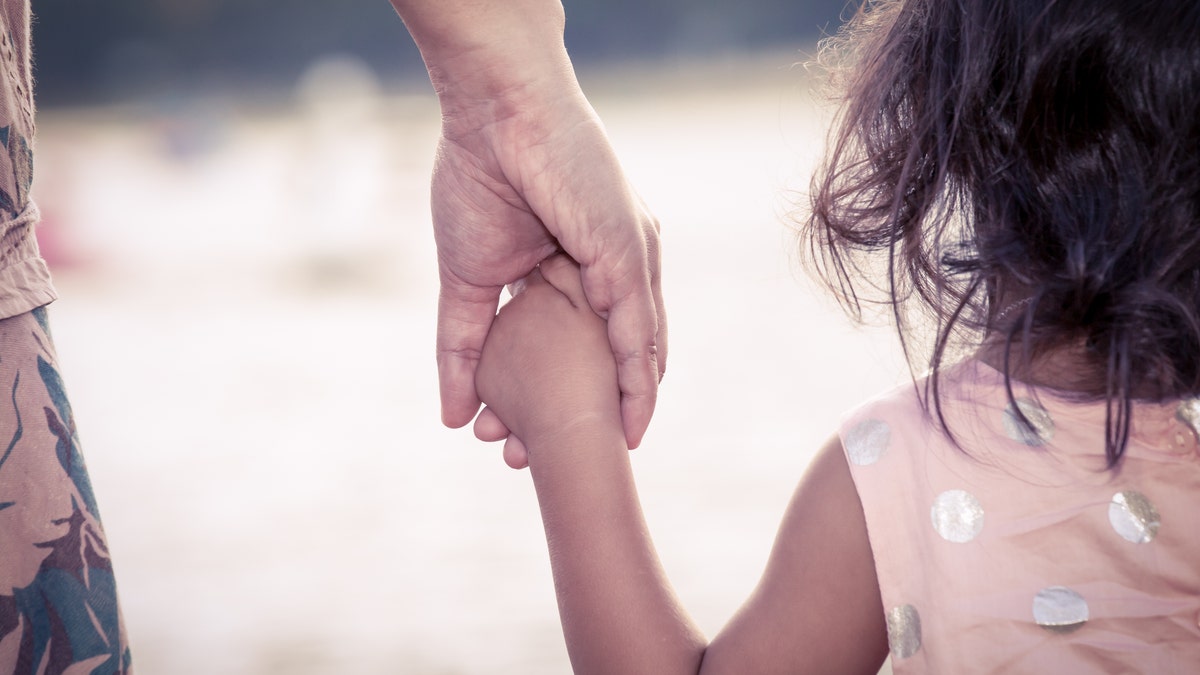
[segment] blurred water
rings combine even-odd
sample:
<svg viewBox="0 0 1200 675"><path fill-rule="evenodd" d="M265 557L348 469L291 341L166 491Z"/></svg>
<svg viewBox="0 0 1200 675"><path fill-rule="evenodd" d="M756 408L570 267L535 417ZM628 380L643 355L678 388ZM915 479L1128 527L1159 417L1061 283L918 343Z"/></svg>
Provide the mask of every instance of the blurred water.
<svg viewBox="0 0 1200 675"><path fill-rule="evenodd" d="M40 121L37 196L47 217L46 241L62 296L50 315L111 545L140 673L296 673L568 673L536 504L527 475L504 468L498 449L439 426L433 348L436 274L426 195L439 115L426 93L382 92L367 79L347 77L344 62L308 78L296 105L272 107L219 98L123 108L43 111ZM788 497L812 454L846 408L906 376L888 330L855 331L796 269L786 218L789 190L804 186L826 122L792 53L584 73L583 80L632 178L664 226L665 290L671 322L670 360L655 422L634 460L650 526L680 597L709 634L718 630L756 583ZM330 73L354 86L322 98Z"/></svg>

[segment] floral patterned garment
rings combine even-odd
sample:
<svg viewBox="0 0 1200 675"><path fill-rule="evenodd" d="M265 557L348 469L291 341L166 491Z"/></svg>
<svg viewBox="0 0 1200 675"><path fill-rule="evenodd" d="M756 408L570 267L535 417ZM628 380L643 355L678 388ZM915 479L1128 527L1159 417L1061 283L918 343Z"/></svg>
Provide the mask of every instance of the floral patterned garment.
<svg viewBox="0 0 1200 675"><path fill-rule="evenodd" d="M28 0L0 0L0 672L34 675L123 675L132 672L108 549L49 332L44 305L56 298L45 262L40 258L34 234L39 215L29 195L32 182L34 119L29 38L30 11Z"/></svg>
<svg viewBox="0 0 1200 675"><path fill-rule="evenodd" d="M11 317L47 304L56 298L46 263L40 257L34 233L39 217L38 211L30 196L33 174L34 103L32 92L29 35L30 13L28 0L0 0L0 318Z"/></svg>
<svg viewBox="0 0 1200 675"><path fill-rule="evenodd" d="M108 550L49 333L44 307L0 321L0 543L0 673L102 675L132 673L117 600L114 577Z"/></svg>

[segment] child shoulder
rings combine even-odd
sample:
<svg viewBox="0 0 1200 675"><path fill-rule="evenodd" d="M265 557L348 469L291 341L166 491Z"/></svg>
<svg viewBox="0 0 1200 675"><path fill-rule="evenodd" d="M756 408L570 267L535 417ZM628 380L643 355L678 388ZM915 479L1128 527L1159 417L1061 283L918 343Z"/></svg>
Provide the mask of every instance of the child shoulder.
<svg viewBox="0 0 1200 675"><path fill-rule="evenodd" d="M796 489L785 514L763 577L748 601L710 646L705 657L705 672L746 672L745 664L755 664L755 669L764 672L876 674L888 651L887 634L866 526L839 438L834 435L820 449Z"/></svg>

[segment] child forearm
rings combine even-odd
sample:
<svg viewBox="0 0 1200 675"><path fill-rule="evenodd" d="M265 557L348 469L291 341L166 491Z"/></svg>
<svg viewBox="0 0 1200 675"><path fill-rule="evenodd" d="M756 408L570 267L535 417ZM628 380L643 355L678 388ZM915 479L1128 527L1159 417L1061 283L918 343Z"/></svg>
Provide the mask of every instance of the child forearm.
<svg viewBox="0 0 1200 675"><path fill-rule="evenodd" d="M698 673L706 642L676 600L655 553L641 510L620 425L602 427L575 428L529 444L530 466L544 521L563 630L575 673L653 674Z"/></svg>

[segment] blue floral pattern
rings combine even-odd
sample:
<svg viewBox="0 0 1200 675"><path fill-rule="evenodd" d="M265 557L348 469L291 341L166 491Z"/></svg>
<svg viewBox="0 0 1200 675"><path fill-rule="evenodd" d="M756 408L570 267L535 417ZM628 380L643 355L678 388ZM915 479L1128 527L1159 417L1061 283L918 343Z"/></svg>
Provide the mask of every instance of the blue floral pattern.
<svg viewBox="0 0 1200 675"><path fill-rule="evenodd" d="M57 674L124 675L133 671L122 624L111 560L80 446L72 412L54 358L44 309L0 321L0 382L11 383L0 411L0 528L0 580L0 671L32 675Z"/></svg>

